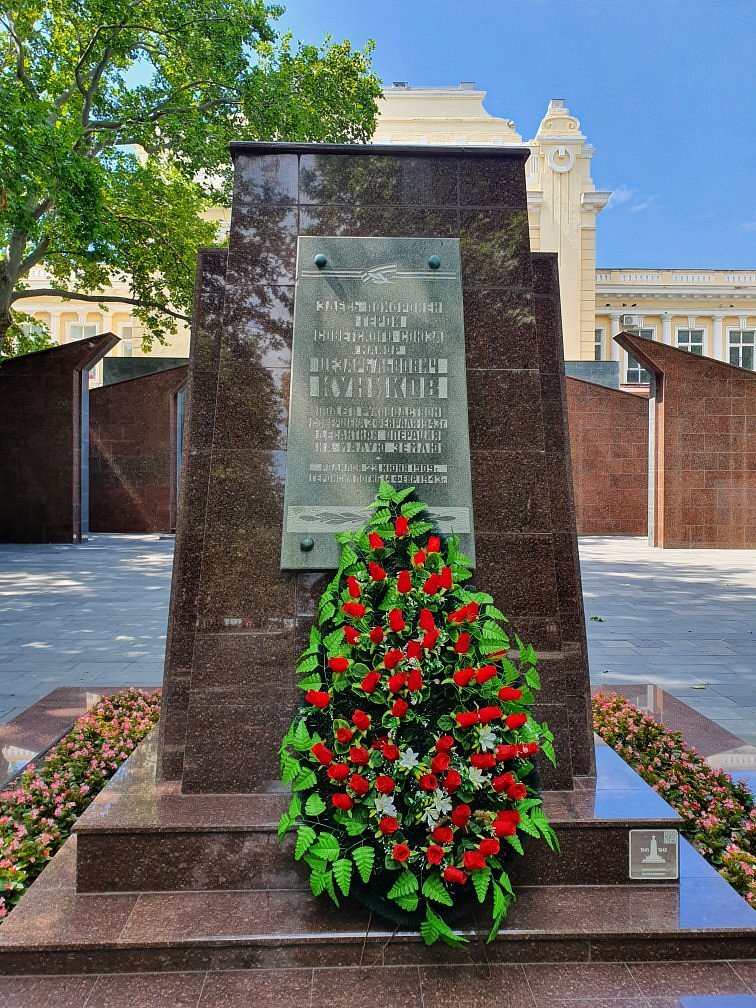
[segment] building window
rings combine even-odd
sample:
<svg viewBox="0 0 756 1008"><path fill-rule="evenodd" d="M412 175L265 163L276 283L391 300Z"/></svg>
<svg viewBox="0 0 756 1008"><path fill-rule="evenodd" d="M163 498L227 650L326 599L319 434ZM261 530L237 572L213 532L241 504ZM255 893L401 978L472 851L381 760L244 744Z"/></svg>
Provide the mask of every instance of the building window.
<svg viewBox="0 0 756 1008"><path fill-rule="evenodd" d="M595 327L594 350L594 360L599 361L603 360L603 349L604 331L603 327Z"/></svg>
<svg viewBox="0 0 756 1008"><path fill-rule="evenodd" d="M677 345L679 349L684 350L702 356L704 351L704 329L677 329Z"/></svg>
<svg viewBox="0 0 756 1008"><path fill-rule="evenodd" d="M755 338L756 330L729 330L729 364L749 370L756 370Z"/></svg>
<svg viewBox="0 0 756 1008"><path fill-rule="evenodd" d="M627 354L626 384L650 384L650 375L632 355Z"/></svg>
<svg viewBox="0 0 756 1008"><path fill-rule="evenodd" d="M83 339L91 338L97 335L97 325L84 325L70 324L68 327L68 342L77 341Z"/></svg>
<svg viewBox="0 0 756 1008"><path fill-rule="evenodd" d="M650 373L628 352L627 357L626 384L641 384L645 385L650 384ZM641 337L652 340L655 339L655 327L647 327L641 328L633 327L627 331L635 333Z"/></svg>
<svg viewBox="0 0 756 1008"><path fill-rule="evenodd" d="M121 349L121 355L124 357L132 357L133 353L133 330L131 326L122 326L120 334L121 336L121 341L120 345Z"/></svg>

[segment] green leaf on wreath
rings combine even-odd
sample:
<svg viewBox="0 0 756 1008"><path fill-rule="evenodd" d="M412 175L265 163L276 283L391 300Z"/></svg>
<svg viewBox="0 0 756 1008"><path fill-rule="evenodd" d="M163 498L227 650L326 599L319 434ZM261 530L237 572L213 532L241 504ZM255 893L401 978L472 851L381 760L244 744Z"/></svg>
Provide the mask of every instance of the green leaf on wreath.
<svg viewBox="0 0 756 1008"><path fill-rule="evenodd" d="M286 755L282 755L281 762L281 779L284 784L288 784L295 779L301 768L299 762L294 758Z"/></svg>
<svg viewBox="0 0 756 1008"><path fill-rule="evenodd" d="M452 947L456 947L468 943L467 939L456 933L428 906L426 906L426 918L420 927L420 932L425 942L429 945L440 939Z"/></svg>
<svg viewBox="0 0 756 1008"><path fill-rule="evenodd" d="M298 687L305 691L313 690L318 691L322 688L322 680L320 675L316 673L306 676L297 683Z"/></svg>
<svg viewBox="0 0 756 1008"><path fill-rule="evenodd" d="M298 817L301 811L302 804L300 795L294 794L291 799L288 810L288 815L294 820Z"/></svg>
<svg viewBox="0 0 756 1008"><path fill-rule="evenodd" d="M326 872L312 872L310 878L310 884L313 895L318 896L328 889L329 883L331 880L331 871Z"/></svg>
<svg viewBox="0 0 756 1008"><path fill-rule="evenodd" d="M382 500L393 500L395 497L395 491L391 484L382 480L379 485L378 497Z"/></svg>
<svg viewBox="0 0 756 1008"><path fill-rule="evenodd" d="M301 769L292 782L292 791L308 790L316 786L317 780L315 773L309 767L305 767Z"/></svg>
<svg viewBox="0 0 756 1008"><path fill-rule="evenodd" d="M336 608L334 604L328 601L319 611L319 622L322 626L332 619L336 612Z"/></svg>
<svg viewBox="0 0 756 1008"><path fill-rule="evenodd" d="M398 504L402 502L413 493L414 493L416 488L414 486L410 486L394 494L394 501Z"/></svg>
<svg viewBox="0 0 756 1008"><path fill-rule="evenodd" d="M541 685L540 676L535 668L530 667L524 670L524 680L529 687L534 690L541 690Z"/></svg>
<svg viewBox="0 0 756 1008"><path fill-rule="evenodd" d="M302 676L317 669L320 665L320 657L316 654L311 654L304 657L297 667L296 672L297 677Z"/></svg>
<svg viewBox="0 0 756 1008"><path fill-rule="evenodd" d="M486 608L485 613L486 617L499 621L508 622L506 616L497 608L493 605L489 604Z"/></svg>
<svg viewBox="0 0 756 1008"><path fill-rule="evenodd" d="M352 863L348 858L343 858L335 861L333 865L333 875L339 888L344 895L348 897L350 888L353 869Z"/></svg>
<svg viewBox="0 0 756 1008"><path fill-rule="evenodd" d="M313 650L317 648L321 641L321 635L319 630L314 626L310 629L309 644L309 649Z"/></svg>
<svg viewBox="0 0 756 1008"><path fill-rule="evenodd" d="M368 882L372 873L375 859L375 851L373 847L362 846L352 850L352 856L361 878L364 883Z"/></svg>
<svg viewBox="0 0 756 1008"><path fill-rule="evenodd" d="M296 860L300 860L306 852L310 849L316 838L315 830L308 826L303 825L298 828L297 838L294 856Z"/></svg>
<svg viewBox="0 0 756 1008"><path fill-rule="evenodd" d="M294 730L292 744L295 749L299 751L305 751L310 749L313 743L304 721L303 720L298 722Z"/></svg>
<svg viewBox="0 0 756 1008"><path fill-rule="evenodd" d="M409 519L413 518L425 510L426 510L426 506L424 502L409 502L402 505L400 509L401 515Z"/></svg>
<svg viewBox="0 0 756 1008"><path fill-rule="evenodd" d="M326 810L326 803L322 800L318 794L314 793L308 797L304 807L305 813L309 816L317 816Z"/></svg>
<svg viewBox="0 0 756 1008"><path fill-rule="evenodd" d="M427 532L430 532L434 527L433 523L425 521L413 521L410 526L410 531L413 536L423 535ZM461 580L461 578L455 576L455 580Z"/></svg>
<svg viewBox="0 0 756 1008"><path fill-rule="evenodd" d="M416 910L420 900L416 894L411 894L409 895L395 898L394 901L403 909L410 912Z"/></svg>
<svg viewBox="0 0 756 1008"><path fill-rule="evenodd" d="M528 815L523 814L518 825L520 829L529 835L535 837L539 837L539 832L535 825L531 821Z"/></svg>
<svg viewBox="0 0 756 1008"><path fill-rule="evenodd" d="M516 850L518 854L523 855L524 851L520 839L515 835L506 837L506 841Z"/></svg>
<svg viewBox="0 0 756 1008"><path fill-rule="evenodd" d="M508 875L505 871L502 871L498 881L500 886L511 896L514 897L514 891L511 884L511 881Z"/></svg>
<svg viewBox="0 0 756 1008"><path fill-rule="evenodd" d="M323 638L323 648L329 653L335 650L339 645L343 639L344 635L344 627L339 627Z"/></svg>
<svg viewBox="0 0 756 1008"><path fill-rule="evenodd" d="M491 880L491 869L488 867L484 869L472 872L471 876L478 900L481 904L484 902Z"/></svg>
<svg viewBox="0 0 756 1008"><path fill-rule="evenodd" d="M423 884L422 888L422 892L427 898L439 903L449 906L453 906L453 900L441 879L436 875L430 875Z"/></svg>
<svg viewBox="0 0 756 1008"><path fill-rule="evenodd" d="M279 839L283 839L283 838L294 823L291 817L288 813L283 813L278 824L277 834Z"/></svg>
<svg viewBox="0 0 756 1008"><path fill-rule="evenodd" d="M412 872L405 870L396 881L387 894L388 898L393 899L400 897L406 896L417 891L419 884L418 880Z"/></svg>
<svg viewBox="0 0 756 1008"><path fill-rule="evenodd" d="M340 850L340 846L337 839L331 834L327 833L322 833L318 835L317 842L311 847L311 853L316 856L322 858L327 861L335 861L339 856Z"/></svg>

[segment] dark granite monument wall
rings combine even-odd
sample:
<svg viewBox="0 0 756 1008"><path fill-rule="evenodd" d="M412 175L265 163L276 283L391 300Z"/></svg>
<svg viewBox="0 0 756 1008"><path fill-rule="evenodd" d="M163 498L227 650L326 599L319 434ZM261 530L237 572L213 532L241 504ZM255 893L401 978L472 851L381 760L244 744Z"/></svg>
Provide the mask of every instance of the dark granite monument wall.
<svg viewBox="0 0 756 1008"><path fill-rule="evenodd" d="M513 628L541 651L544 686L541 708L557 734L559 769L546 783L570 788L574 773L591 773L592 751L587 704L588 678L565 427L562 351L555 264L549 256L539 267L539 299L534 298L522 150L234 144L236 178L225 282L221 278L221 255L205 255L192 355L188 459L178 532L163 720L162 773L181 777L184 792L244 792L268 789L277 778L277 750L295 704L293 663L308 634L317 600L327 580L326 575L281 573L279 564L285 466L296 239L298 234L361 236L457 237L461 239L473 495L478 563L476 579L512 617ZM221 282L225 287L222 317L219 308Z"/></svg>
<svg viewBox="0 0 756 1008"><path fill-rule="evenodd" d="M82 382L88 372L119 340L112 333L98 336L11 359L0 365L0 542L80 542L82 531L81 498Z"/></svg>
<svg viewBox="0 0 756 1008"><path fill-rule="evenodd" d="M578 535L645 536L648 526L648 402L644 397L567 376L566 380L567 406Z"/></svg>
<svg viewBox="0 0 756 1008"><path fill-rule="evenodd" d="M94 532L168 532L175 528L177 484L176 473L178 406L178 394L186 386L187 366L182 366L93 389L90 395L90 530Z"/></svg>
<svg viewBox="0 0 756 1008"><path fill-rule="evenodd" d="M615 339L653 374L656 383L648 403L651 432L651 463L652 467L649 534L652 545L671 548L756 548L756 456L753 445L756 432L756 374L706 357L702 357L628 333L622 333Z"/></svg>

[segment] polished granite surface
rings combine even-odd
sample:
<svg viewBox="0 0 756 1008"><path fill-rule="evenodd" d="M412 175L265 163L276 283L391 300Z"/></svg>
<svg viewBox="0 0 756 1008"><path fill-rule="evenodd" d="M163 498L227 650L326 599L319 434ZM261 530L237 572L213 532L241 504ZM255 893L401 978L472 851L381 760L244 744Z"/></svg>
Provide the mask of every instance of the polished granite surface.
<svg viewBox="0 0 756 1008"><path fill-rule="evenodd" d="M670 729L681 733L686 742L691 746L715 768L724 770L737 779L744 780L749 786L752 792L756 793L756 746L746 742L660 687L650 684L607 684L600 687L604 692L616 692L624 697ZM599 687L595 687L593 692L599 692Z"/></svg>

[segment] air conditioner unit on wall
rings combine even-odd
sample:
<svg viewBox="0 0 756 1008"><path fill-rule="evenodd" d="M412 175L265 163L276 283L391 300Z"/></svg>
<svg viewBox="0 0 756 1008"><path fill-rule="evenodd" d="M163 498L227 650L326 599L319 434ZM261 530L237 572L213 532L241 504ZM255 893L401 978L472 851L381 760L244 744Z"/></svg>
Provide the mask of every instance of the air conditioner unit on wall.
<svg viewBox="0 0 756 1008"><path fill-rule="evenodd" d="M634 315L622 315L622 325L625 330L632 329L636 329L640 328L640 320L638 316Z"/></svg>

